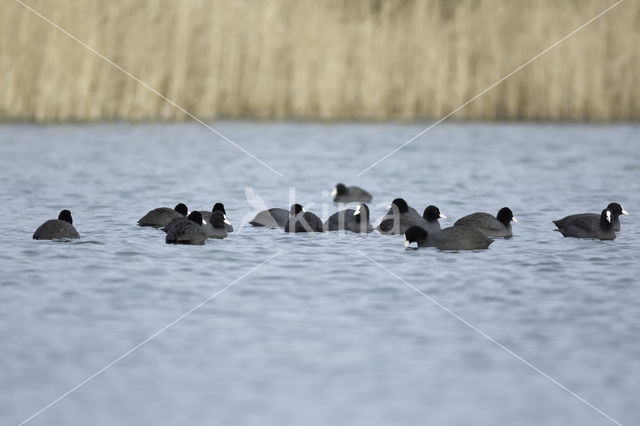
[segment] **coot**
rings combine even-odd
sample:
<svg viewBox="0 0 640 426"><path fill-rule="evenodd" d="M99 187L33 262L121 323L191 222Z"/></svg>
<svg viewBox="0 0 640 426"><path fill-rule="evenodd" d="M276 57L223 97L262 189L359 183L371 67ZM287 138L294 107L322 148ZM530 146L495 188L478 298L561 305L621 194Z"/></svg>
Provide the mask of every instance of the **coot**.
<svg viewBox="0 0 640 426"><path fill-rule="evenodd" d="M356 233L368 233L373 231L373 228L369 220L370 216L370 212L368 206L365 204L360 204L354 209L348 209L340 211L331 215L324 225L324 229L327 231L347 230Z"/></svg>
<svg viewBox="0 0 640 426"><path fill-rule="evenodd" d="M405 234L405 247L410 247L414 246L421 247L435 247L441 250L474 250L487 249L493 240L488 238L476 228L464 227L447 227L436 233L428 233L425 229L418 226L408 228Z"/></svg>
<svg viewBox="0 0 640 426"><path fill-rule="evenodd" d="M594 224L593 218L587 215L576 218L557 230L562 233L564 237L585 238L595 238L603 240L612 240L616 238L613 221L613 215L612 211L608 209L604 209L597 220L597 224Z"/></svg>
<svg viewBox="0 0 640 426"><path fill-rule="evenodd" d="M202 225L202 229L203 229L208 238L213 238L222 239L227 237L228 233L227 226L229 223L222 211L213 211L210 216L209 221L205 221L206 223Z"/></svg>
<svg viewBox="0 0 640 426"><path fill-rule="evenodd" d="M62 210L59 214L58 219L48 220L37 228L33 235L33 239L40 240L67 239L76 239L80 237L79 234L73 225L73 220L69 210Z"/></svg>
<svg viewBox="0 0 640 426"><path fill-rule="evenodd" d="M584 213L582 214L577 214L571 215L553 222L559 229L563 229L569 226L574 221L579 220L583 225L581 226L586 226L587 220L589 221L591 230L595 233L599 226L600 214L594 213ZM621 227L619 219L619 215L628 215L629 213L618 203L613 202L606 207L612 212L612 219L614 226L614 231L620 231Z"/></svg>
<svg viewBox="0 0 640 426"><path fill-rule="evenodd" d="M320 218L313 213L304 211L304 208L299 204L292 205L289 217L284 229L285 232L324 232L323 228L323 224Z"/></svg>
<svg viewBox="0 0 640 426"><path fill-rule="evenodd" d="M282 228L285 226L289 219L289 211L285 209L279 208L272 208L267 210L259 212L249 223L253 226L259 227Z"/></svg>
<svg viewBox="0 0 640 426"><path fill-rule="evenodd" d="M205 222L209 223L211 219L212 212L218 211L222 212L226 221L225 226L227 232L233 232L233 227L230 221L226 217L226 211L223 203L215 203L211 211L200 211Z"/></svg>
<svg viewBox="0 0 640 426"><path fill-rule="evenodd" d="M396 198L393 201L389 210L376 228L380 232L387 235L396 234L404 234L409 227L414 226L419 226L425 224L423 219L416 210L409 206L405 200L401 198Z"/></svg>
<svg viewBox="0 0 640 426"><path fill-rule="evenodd" d="M202 227L203 220L200 211L195 211L189 214L188 218L175 222L167 231L166 239L165 240L167 244L177 244L198 245L202 245L208 237Z"/></svg>
<svg viewBox="0 0 640 426"><path fill-rule="evenodd" d="M184 217L189 213L186 205L182 203L178 203L174 208L162 207L151 210L136 222L140 226L164 227L169 224L171 220Z"/></svg>
<svg viewBox="0 0 640 426"><path fill-rule="evenodd" d="M441 228L439 221L440 217L444 219L447 217L441 213L438 207L433 205L429 205L424 211L422 217L424 220L424 224L420 225L430 234L440 232Z"/></svg>
<svg viewBox="0 0 640 426"><path fill-rule="evenodd" d="M488 237L508 237L512 235L511 221L518 223L512 212L508 207L503 207L495 217L488 213L480 212L474 213L463 217L457 220L454 224L454 226L463 226L476 228Z"/></svg>
<svg viewBox="0 0 640 426"><path fill-rule="evenodd" d="M366 203L371 201L372 197L370 193L361 188L357 186L350 186L348 187L342 183L338 183L331 193L334 202L346 203L353 202L359 202Z"/></svg>

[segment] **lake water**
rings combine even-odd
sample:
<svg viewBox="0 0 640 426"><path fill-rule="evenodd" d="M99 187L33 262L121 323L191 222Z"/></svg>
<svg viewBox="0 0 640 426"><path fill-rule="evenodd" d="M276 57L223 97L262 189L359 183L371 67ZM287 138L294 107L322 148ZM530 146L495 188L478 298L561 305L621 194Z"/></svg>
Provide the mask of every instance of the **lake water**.
<svg viewBox="0 0 640 426"><path fill-rule="evenodd" d="M426 125L372 124L309 124L222 122L212 126L284 175L276 174L198 124L0 125L0 191L3 219L0 223L0 424L19 424L219 291L227 289L29 421L32 425L197 424L273 425L294 424L386 425L611 424L609 419L532 368L537 368L618 422L631 424L640 421L640 198L640 127L631 125L442 124L359 177L357 173L423 129ZM441 223L447 227L464 214L510 206L519 220L510 240L498 240L484 252L440 252L434 249L405 250L402 236L340 234L288 235L281 231L241 226L254 211L244 197L247 186L269 207L287 207L294 191L296 200L325 219L336 209L327 194L337 182L360 185L373 193L372 216L379 219L392 199L401 196L420 211L435 203L448 218ZM169 246L160 230L136 227L136 220L153 207L174 205L182 200L192 209L210 209L215 201L223 202L236 231L224 240L210 240L203 246ZM615 241L564 239L550 221L570 213L599 212L611 201L619 201L631 215L622 217L622 230ZM70 243L31 240L34 229L64 208L71 209L81 240ZM529 363L519 360L487 338L491 338Z"/></svg>

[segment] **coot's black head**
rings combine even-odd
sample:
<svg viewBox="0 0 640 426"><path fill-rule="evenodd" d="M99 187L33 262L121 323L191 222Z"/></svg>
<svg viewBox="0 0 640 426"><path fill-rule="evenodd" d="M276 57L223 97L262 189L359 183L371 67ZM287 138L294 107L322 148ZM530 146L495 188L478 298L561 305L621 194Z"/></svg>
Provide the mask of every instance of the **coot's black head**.
<svg viewBox="0 0 640 426"><path fill-rule="evenodd" d="M397 198L392 201L392 209L395 205L399 213L405 213L409 212L408 205L404 199L401 198Z"/></svg>
<svg viewBox="0 0 640 426"><path fill-rule="evenodd" d="M189 214L188 219L200 225L203 223L203 219L202 214L198 211L194 211Z"/></svg>
<svg viewBox="0 0 640 426"><path fill-rule="evenodd" d="M433 205L429 205L424 211L423 214L423 218L429 222L437 221L438 219L442 218L446 218L446 216L440 212L440 211L438 207Z"/></svg>
<svg viewBox="0 0 640 426"><path fill-rule="evenodd" d="M63 210L59 213L58 220L60 220L70 223L68 224L73 224L72 216L71 215L70 211L65 209L66 210Z"/></svg>
<svg viewBox="0 0 640 426"><path fill-rule="evenodd" d="M228 222L225 215L222 211L213 211L210 220L211 225L216 228L225 228L225 223L229 223Z"/></svg>
<svg viewBox="0 0 640 426"><path fill-rule="evenodd" d="M368 221L370 216L370 212L368 207L366 204L362 203L355 208L354 215L357 221L364 221L364 222Z"/></svg>
<svg viewBox="0 0 640 426"><path fill-rule="evenodd" d="M298 204L295 204L291 206L290 210L290 214L294 216L295 216L304 211L304 209L302 205Z"/></svg>
<svg viewBox="0 0 640 426"><path fill-rule="evenodd" d="M412 243L420 244L424 242L427 238L428 234L426 230L420 227L412 226L406 230L405 235L405 247L409 247Z"/></svg>
<svg viewBox="0 0 640 426"><path fill-rule="evenodd" d="M613 214L611 210L607 208L602 211L600 218L600 228L603 230L609 230L613 228Z"/></svg>
<svg viewBox="0 0 640 426"><path fill-rule="evenodd" d="M186 216L188 213L188 209L186 205L182 203L178 203L174 208L175 211L184 216Z"/></svg>
<svg viewBox="0 0 640 426"><path fill-rule="evenodd" d="M613 217L616 218L623 214L628 215L629 213L618 203L613 202L615 203L610 203L607 207L612 213Z"/></svg>
<svg viewBox="0 0 640 426"><path fill-rule="evenodd" d="M213 212L219 211L222 212L225 216L226 214L226 212L223 203L217 203L213 206L212 211Z"/></svg>
<svg viewBox="0 0 640 426"><path fill-rule="evenodd" d="M335 188L335 191L337 195L342 195L346 194L347 190L347 187L342 183L338 183Z"/></svg>
<svg viewBox="0 0 640 426"><path fill-rule="evenodd" d="M514 217L513 213L510 208L506 207L504 207L498 212L497 217L497 219L506 226L509 226L510 222L512 221L517 223L517 219Z"/></svg>

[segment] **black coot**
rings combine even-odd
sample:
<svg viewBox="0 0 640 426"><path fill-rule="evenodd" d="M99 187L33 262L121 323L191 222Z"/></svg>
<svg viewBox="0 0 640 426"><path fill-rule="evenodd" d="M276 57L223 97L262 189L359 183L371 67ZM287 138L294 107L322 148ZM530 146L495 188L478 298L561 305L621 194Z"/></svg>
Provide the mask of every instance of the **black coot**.
<svg viewBox="0 0 640 426"><path fill-rule="evenodd" d="M289 211L285 209L279 208L272 208L267 210L259 212L249 223L253 226L259 227L280 228L284 228L289 219Z"/></svg>
<svg viewBox="0 0 640 426"><path fill-rule="evenodd" d="M208 237L202 227L203 222L202 215L199 211L194 211L186 218L181 219L176 222L167 229L166 242L168 244L202 245Z"/></svg>
<svg viewBox="0 0 640 426"><path fill-rule="evenodd" d="M407 229L405 236L405 247L435 247L441 250L474 250L487 249L493 240L488 238L476 228L462 227L450 227L442 229L441 231L433 234L429 233L423 228L416 226Z"/></svg>
<svg viewBox="0 0 640 426"><path fill-rule="evenodd" d="M387 235L396 234L404 234L409 227L414 226L422 226L424 221L416 210L409 206L405 200L401 198L396 198L393 201L389 210L376 228L380 232Z"/></svg>
<svg viewBox="0 0 640 426"><path fill-rule="evenodd" d="M371 201L372 197L370 193L361 188L357 186L350 186L348 187L342 183L338 183L331 193L334 202L346 203L353 202L357 202L366 203Z"/></svg>
<svg viewBox="0 0 640 426"><path fill-rule="evenodd" d="M354 209L348 209L340 211L331 215L324 225L324 229L327 231L347 230L356 233L368 233L373 231L373 228L369 220L370 218L370 212L368 206L365 204L360 204Z"/></svg>
<svg viewBox="0 0 640 426"><path fill-rule="evenodd" d="M229 220L226 217L226 211L223 203L215 203L211 211L200 211L205 222L210 223L212 213L218 211L222 212L226 221L225 226L227 232L233 232L233 227Z"/></svg>
<svg viewBox="0 0 640 426"><path fill-rule="evenodd" d="M462 226L476 228L488 237L508 237L512 235L511 221L518 223L512 212L508 207L503 207L495 217L488 213L480 212L474 213L463 217L457 220L454 224L454 226Z"/></svg>
<svg viewBox="0 0 640 426"><path fill-rule="evenodd" d="M424 223L421 226L430 234L436 233L440 231L441 227L439 221L440 218L446 219L445 215L441 213L438 207L433 205L429 205L429 206L425 208L422 218L424 219Z"/></svg>
<svg viewBox="0 0 640 426"><path fill-rule="evenodd" d="M313 213L304 211L304 208L299 204L293 204L291 208L288 220L284 228L284 232L324 232L323 228L323 224L320 218Z"/></svg>
<svg viewBox="0 0 640 426"><path fill-rule="evenodd" d="M556 229L564 235L564 237L585 238L595 238L603 240L612 240L616 238L613 221L613 215L612 211L608 209L604 209L597 220L597 224L594 224L593 218L587 215L578 217L571 221L562 228Z"/></svg>
<svg viewBox="0 0 640 426"><path fill-rule="evenodd" d="M49 220L45 222L37 228L33 235L33 239L40 240L67 239L76 239L80 237L79 234L73 225L73 220L69 210L62 210L59 214L58 219Z"/></svg>
<svg viewBox="0 0 640 426"><path fill-rule="evenodd" d="M201 226L208 238L224 239L228 234L227 226L229 223L222 211L217 211L213 211L210 216L209 221L204 221L207 223Z"/></svg>
<svg viewBox="0 0 640 426"><path fill-rule="evenodd" d="M558 220L552 221L558 228L560 230L567 228L573 221L580 221L583 227L585 226L589 226L591 230L595 233L599 226L600 216L602 215L595 213L585 213L581 214L576 214L568 216ZM613 202L606 207L611 211L614 227L614 231L620 231L621 227L619 219L619 215L628 215L629 213L618 203ZM590 225L586 225L588 222Z"/></svg>
<svg viewBox="0 0 640 426"><path fill-rule="evenodd" d="M140 219L138 220L137 224L141 226L164 227L168 225L173 219L186 217L188 210L186 205L182 203L178 203L174 208L162 207L151 210Z"/></svg>

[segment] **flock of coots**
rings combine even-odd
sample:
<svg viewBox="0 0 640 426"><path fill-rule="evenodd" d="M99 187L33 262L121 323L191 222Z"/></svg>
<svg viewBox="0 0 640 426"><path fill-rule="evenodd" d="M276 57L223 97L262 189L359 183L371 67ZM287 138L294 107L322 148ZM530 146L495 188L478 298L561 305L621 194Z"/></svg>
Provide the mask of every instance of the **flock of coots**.
<svg viewBox="0 0 640 426"><path fill-rule="evenodd" d="M482 212L473 213L457 220L453 226L442 229L438 220L445 217L436 206L428 205L421 215L401 198L395 199L378 226L374 228L370 222L370 211L366 203L371 201L372 195L357 186L348 187L340 182L332 192L334 203L360 203L353 209L342 210L333 214L324 222L315 214L307 211L299 204L292 205L290 209L274 208L259 212L249 223L256 227L281 228L290 233L309 232L348 231L356 233L368 233L376 230L382 234L405 234L405 247L435 247L442 250L476 250L488 248L495 237L510 237L512 233L511 222L518 222L508 207L501 208L496 216ZM138 225L160 228L166 233L165 242L169 244L203 244L209 238L224 239L233 229L222 203L216 203L211 211L189 211L185 204L179 203L174 208L162 207L150 211L138 221ZM571 215L559 220L553 221L563 236L568 237L613 240L620 229L619 215L628 214L619 203L611 203L599 214L586 213ZM69 210L62 210L57 219L45 221L33 234L33 239L79 239Z"/></svg>
<svg viewBox="0 0 640 426"><path fill-rule="evenodd" d="M214 238L221 239L226 237L229 232L233 232L233 227L226 217L226 212L222 203L216 203L213 207L212 211L194 211L189 213L186 204L180 203L172 209L167 207L161 207L150 211L137 222L139 226L148 226L160 228L166 233L166 243L171 244L190 244L194 245L203 244L207 238Z"/></svg>

